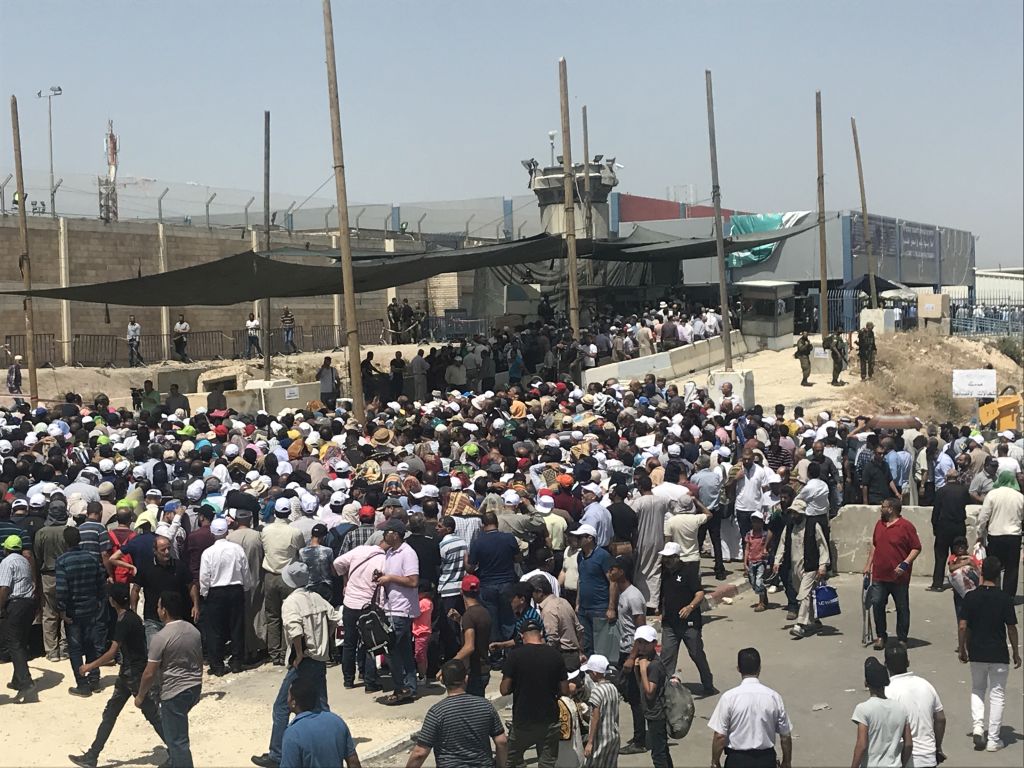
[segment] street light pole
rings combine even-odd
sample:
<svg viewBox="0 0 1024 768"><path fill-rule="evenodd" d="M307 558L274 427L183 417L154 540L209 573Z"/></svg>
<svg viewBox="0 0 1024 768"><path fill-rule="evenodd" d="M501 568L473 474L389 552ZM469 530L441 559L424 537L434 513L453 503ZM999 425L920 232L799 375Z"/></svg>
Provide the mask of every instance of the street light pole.
<svg viewBox="0 0 1024 768"><path fill-rule="evenodd" d="M706 70L706 88L710 157L712 177L712 194L714 207L716 252L719 275L719 298L721 307L724 368L727 372L732 372L731 323L729 313L726 266L721 205L713 99L712 75L710 70Z"/></svg>
<svg viewBox="0 0 1024 768"><path fill-rule="evenodd" d="M49 154L49 174L50 208L51 216L56 218L55 201L56 187L54 181L53 145L52 124L52 97L63 95L61 86L51 86L48 93L45 94L48 104L48 132ZM37 98L44 98L44 93L40 90L37 94Z"/></svg>

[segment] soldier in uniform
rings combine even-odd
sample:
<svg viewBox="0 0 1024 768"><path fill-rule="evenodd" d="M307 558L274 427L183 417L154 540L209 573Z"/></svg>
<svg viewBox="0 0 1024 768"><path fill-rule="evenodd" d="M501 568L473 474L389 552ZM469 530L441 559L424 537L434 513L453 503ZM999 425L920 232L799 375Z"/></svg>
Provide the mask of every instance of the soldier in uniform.
<svg viewBox="0 0 1024 768"><path fill-rule="evenodd" d="M847 361L847 346L841 335L841 329L837 329L827 336L823 345L830 351L832 362L833 371L831 385L836 386L844 386L845 382L840 381L839 377Z"/></svg>
<svg viewBox="0 0 1024 768"><path fill-rule="evenodd" d="M809 376L811 372L811 363L810 358L813 352L813 345L808 336L807 331L804 331L798 340L796 350L794 357L799 360L802 373L802 377L801 386L812 386L809 382Z"/></svg>
<svg viewBox="0 0 1024 768"><path fill-rule="evenodd" d="M872 322L868 322L865 327L859 330L857 342L858 348L858 355L860 362L860 372L862 381L873 378L874 369L876 354L876 345Z"/></svg>

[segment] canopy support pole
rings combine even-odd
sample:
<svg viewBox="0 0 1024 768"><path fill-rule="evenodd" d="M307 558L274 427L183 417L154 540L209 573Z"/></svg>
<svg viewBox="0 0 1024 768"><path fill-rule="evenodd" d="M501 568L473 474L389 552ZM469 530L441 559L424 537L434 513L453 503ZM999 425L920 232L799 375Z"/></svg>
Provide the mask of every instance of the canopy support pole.
<svg viewBox="0 0 1024 768"><path fill-rule="evenodd" d="M566 61L564 57L559 59L561 126L563 149L564 226L567 251L568 311L570 325L574 340L580 341L579 298L575 220L574 187L575 179L571 156L571 143Z"/></svg>
<svg viewBox="0 0 1024 768"><path fill-rule="evenodd" d="M264 114L264 182L263 198L264 208L264 249L266 258L270 259L271 239L270 216L270 151L271 147L270 136L270 111L266 110ZM264 379L269 381L272 377L272 366L270 321L270 297L262 301L261 313L263 316L261 320L261 332L263 339L264 363L263 362Z"/></svg>
<svg viewBox="0 0 1024 768"><path fill-rule="evenodd" d="M817 155L817 181L820 275L819 324L819 330L823 340L829 331L828 282L828 274L826 243L823 149L821 93L819 89L816 93L816 133Z"/></svg>
<svg viewBox="0 0 1024 768"><path fill-rule="evenodd" d="M26 207L26 201L23 171L19 116L16 96L11 95L11 118L15 166L19 229L22 248L22 252L19 260L26 294L23 301L26 334L25 353L29 376L29 401L32 406L38 405L37 374L34 341L34 326L33 303L31 295L32 282Z"/></svg>
<svg viewBox="0 0 1024 768"><path fill-rule="evenodd" d="M732 372L731 324L728 301L728 293L726 279L726 267L720 190L714 113L712 75L710 70L706 70L706 90L711 170L712 174L712 195L714 207L716 248L719 277L719 295L721 308L724 361L724 371Z"/></svg>
<svg viewBox="0 0 1024 768"><path fill-rule="evenodd" d="M855 118L851 116L851 126L858 174L861 202L863 238L866 251L871 305L872 310L878 308L875 272L875 265L872 250L865 186L857 128Z"/></svg>
<svg viewBox="0 0 1024 768"><path fill-rule="evenodd" d="M354 416L361 425L365 420L366 414L360 365L361 356L356 315L355 292L349 222L349 218L337 81L337 76L331 0L323 0L323 8L329 99L333 149L333 164L336 188L339 234L338 242L341 258L343 300L348 353L348 360Z"/></svg>

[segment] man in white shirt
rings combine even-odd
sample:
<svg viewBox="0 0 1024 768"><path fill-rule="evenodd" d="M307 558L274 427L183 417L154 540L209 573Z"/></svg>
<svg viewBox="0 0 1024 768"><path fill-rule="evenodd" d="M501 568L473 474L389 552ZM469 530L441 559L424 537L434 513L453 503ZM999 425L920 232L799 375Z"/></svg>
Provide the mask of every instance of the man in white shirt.
<svg viewBox="0 0 1024 768"><path fill-rule="evenodd" d="M253 576L250 572L246 553L240 545L227 540L228 523L226 518L216 518L211 522L210 531L215 538L214 543L203 552L200 561L199 584L200 595L204 601L202 608L205 619L203 623L210 639L207 646L210 664L210 674L222 677L227 671L224 664L225 646L230 639L232 651L231 672L240 672L245 657L244 642L245 593L254 587Z"/></svg>
<svg viewBox="0 0 1024 768"><path fill-rule="evenodd" d="M797 499L803 499L806 503L806 510L805 514L809 517L822 516L827 520L829 509L830 492L827 483L820 479L820 465L812 462L808 464L808 481L796 496Z"/></svg>
<svg viewBox="0 0 1024 768"><path fill-rule="evenodd" d="M255 317L254 313L250 313L245 323L246 335L246 346L245 359L251 359L253 352L262 357L263 353L260 343L260 336L261 330L260 321Z"/></svg>
<svg viewBox="0 0 1024 768"><path fill-rule="evenodd" d="M741 542L751 527L750 521L752 513L761 509L763 491L766 484L767 474L765 467L755 463L753 450L749 448L744 448L741 458L741 465L734 467L730 470L727 486L735 485L736 492L735 501L735 516L739 529Z"/></svg>
<svg viewBox="0 0 1024 768"><path fill-rule="evenodd" d="M913 741L913 758L912 765L916 768L930 768L939 764L944 758L941 748L946 725L946 721L942 704L934 687L926 680L909 671L908 651L900 646L888 646L885 652L885 665L890 674L890 683L885 689L886 698L901 703L907 713Z"/></svg>
<svg viewBox="0 0 1024 768"><path fill-rule="evenodd" d="M187 352L188 338L190 331L190 325L185 319L184 314L179 314L179 318L173 328L173 342L175 350L175 356L182 362L191 362Z"/></svg>
<svg viewBox="0 0 1024 768"><path fill-rule="evenodd" d="M743 648L738 653L738 670L742 677L740 685L723 693L708 723L714 734L712 746L712 768L721 768L723 752L728 748L730 761L737 759L750 768L792 768L792 728L781 696L775 691L761 684L758 679L762 667L759 652L754 648ZM775 749L775 737L778 735L782 753L781 760L777 760Z"/></svg>
<svg viewBox="0 0 1024 768"><path fill-rule="evenodd" d="M126 339L129 350L129 367L143 366L144 362L139 351L141 332L141 326L136 320L135 315L130 315L127 327Z"/></svg>

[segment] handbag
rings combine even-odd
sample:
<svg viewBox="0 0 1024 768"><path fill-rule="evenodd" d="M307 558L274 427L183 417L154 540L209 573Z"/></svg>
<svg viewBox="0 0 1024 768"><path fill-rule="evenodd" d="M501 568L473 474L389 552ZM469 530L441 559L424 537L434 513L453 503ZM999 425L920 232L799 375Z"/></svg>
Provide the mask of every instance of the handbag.
<svg viewBox="0 0 1024 768"><path fill-rule="evenodd" d="M375 590L370 602L364 606L356 622L360 637L368 652L374 655L381 654L387 654L394 637L394 629L382 606L384 586L380 584Z"/></svg>
<svg viewBox="0 0 1024 768"><path fill-rule="evenodd" d="M822 584L815 587L813 593L813 600L814 614L816 619L826 618L835 616L841 613L838 594L836 589L826 584Z"/></svg>

